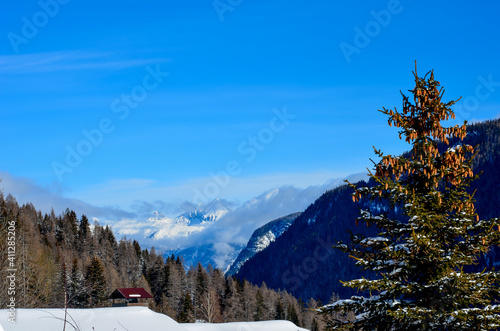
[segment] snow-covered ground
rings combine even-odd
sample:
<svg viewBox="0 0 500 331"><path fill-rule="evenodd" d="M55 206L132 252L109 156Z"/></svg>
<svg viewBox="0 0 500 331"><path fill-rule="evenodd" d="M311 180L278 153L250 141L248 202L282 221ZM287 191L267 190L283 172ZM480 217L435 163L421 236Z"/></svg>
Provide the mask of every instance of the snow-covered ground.
<svg viewBox="0 0 500 331"><path fill-rule="evenodd" d="M202 324L204 323L196 324L181 324L186 330L191 331L283 331L306 331L306 329L300 328L291 322L287 321L266 321L262 322L242 322L234 323L212 324Z"/></svg>
<svg viewBox="0 0 500 331"><path fill-rule="evenodd" d="M145 307L125 307L120 308L74 309L68 309L66 331L279 331L306 331L306 329L300 328L288 321L246 322L218 324L179 324L169 317L152 311ZM16 309L16 323L9 322L9 310L0 310L0 331L63 331L64 309Z"/></svg>

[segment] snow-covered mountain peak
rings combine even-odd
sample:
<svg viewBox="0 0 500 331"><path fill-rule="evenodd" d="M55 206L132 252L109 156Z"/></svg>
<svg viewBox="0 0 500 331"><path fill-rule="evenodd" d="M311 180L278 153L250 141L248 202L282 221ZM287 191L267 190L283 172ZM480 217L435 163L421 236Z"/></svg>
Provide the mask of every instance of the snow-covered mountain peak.
<svg viewBox="0 0 500 331"><path fill-rule="evenodd" d="M266 194L265 200L269 200L276 196L279 192L280 191L279 188L275 188L271 190Z"/></svg>
<svg viewBox="0 0 500 331"><path fill-rule="evenodd" d="M135 235L139 238L141 234L146 238L155 242L164 239L173 239L183 237L188 237L194 233L198 233L203 231L231 211L230 204L223 200L215 200L210 203L194 211L182 214L176 217L168 217L158 211L153 212L146 222L132 224L129 222L123 222L114 225L118 228L117 233L125 235Z"/></svg>
<svg viewBox="0 0 500 331"><path fill-rule="evenodd" d="M200 208L196 210L191 212L185 213L176 218L180 223L185 224L201 224L214 223L216 222L232 210L232 209L229 205L229 203L223 200L217 199L204 206L200 206Z"/></svg>
<svg viewBox="0 0 500 331"><path fill-rule="evenodd" d="M233 209L229 207L228 203L222 200L216 199L210 203L205 206L201 212L207 219L208 220L212 222L216 222L217 221Z"/></svg>
<svg viewBox="0 0 500 331"><path fill-rule="evenodd" d="M162 214L162 213L158 211L154 211L152 214L153 215L152 218L155 219L162 219L166 217Z"/></svg>

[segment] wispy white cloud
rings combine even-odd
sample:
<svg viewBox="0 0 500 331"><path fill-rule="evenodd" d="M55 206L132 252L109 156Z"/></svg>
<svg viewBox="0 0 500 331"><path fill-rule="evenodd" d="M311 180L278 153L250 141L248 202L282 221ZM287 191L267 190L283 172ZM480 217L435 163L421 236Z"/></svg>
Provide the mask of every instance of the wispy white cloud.
<svg viewBox="0 0 500 331"><path fill-rule="evenodd" d="M42 73L64 71L87 70L117 70L125 68L142 66L170 61L169 59L163 58L146 58L124 59L111 52L92 52L84 51L80 52L74 51L60 51L58 52L53 52L13 55L0 55L0 73L5 74L36 73Z"/></svg>
<svg viewBox="0 0 500 331"><path fill-rule="evenodd" d="M220 243L220 242L239 245L246 244L254 230L270 221L295 212L303 211L326 191L340 185L344 184L343 180L347 178L350 182L355 182L362 179L366 179L366 174L360 173L344 177L333 179L321 185L314 185L304 188L300 188L293 186L284 186L271 189L252 198L240 205L206 230L181 240L170 240L161 242L149 243L158 246L187 247L191 245L200 246L210 244ZM225 248L220 254L227 255L227 246L219 246ZM216 251L218 246L213 246Z"/></svg>
<svg viewBox="0 0 500 331"><path fill-rule="evenodd" d="M312 185L305 188L299 188L295 186L283 186L269 190L249 200L236 210L220 220L210 231L213 231L213 236L215 241L232 242L240 244L246 243L249 238L255 229L275 219L297 212L303 211L326 191L344 184L344 179L355 182L366 178L366 174L361 173L332 179L321 185Z"/></svg>
<svg viewBox="0 0 500 331"><path fill-rule="evenodd" d="M312 173L278 173L244 177L238 176L229 178L228 184L220 185L218 195L205 195L200 199L195 199L197 191L203 193L206 187L214 184L214 177L208 177L194 178L184 182L174 183L167 183L157 180L135 178L125 179L118 179L84 187L74 192L81 199L90 203L96 204L118 205L124 209L128 209L132 206L134 210L147 211L154 207L166 215L174 217L183 212L194 210L200 202L207 203L216 198L242 203L274 187L280 187L291 185L299 190L310 187L321 186L333 178L343 178L336 181L341 182L348 174L329 172L316 172Z"/></svg>
<svg viewBox="0 0 500 331"><path fill-rule="evenodd" d="M6 172L0 171L0 179L1 177L0 188L4 194L10 194L15 197L19 204L33 203L35 207L43 212L48 213L53 209L57 213L61 213L67 208L74 210L80 214L85 214L90 217L99 217L117 220L124 218L134 217L136 215L119 208L93 205L79 199L62 197L60 193L54 192L47 188L42 187L31 179L13 176Z"/></svg>

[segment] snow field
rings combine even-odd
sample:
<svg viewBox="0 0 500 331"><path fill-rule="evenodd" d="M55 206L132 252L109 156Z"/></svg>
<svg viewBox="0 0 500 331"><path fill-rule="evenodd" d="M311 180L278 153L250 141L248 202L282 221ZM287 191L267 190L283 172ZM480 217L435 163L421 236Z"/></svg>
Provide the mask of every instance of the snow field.
<svg viewBox="0 0 500 331"><path fill-rule="evenodd" d="M116 308L74 309L68 309L66 331L307 331L306 329L300 328L288 321L244 322L217 324L202 323L196 324L179 324L168 316L154 312L145 307L122 307ZM16 323L8 322L8 310L4 309L0 311L0 331L63 331L64 309L16 309Z"/></svg>

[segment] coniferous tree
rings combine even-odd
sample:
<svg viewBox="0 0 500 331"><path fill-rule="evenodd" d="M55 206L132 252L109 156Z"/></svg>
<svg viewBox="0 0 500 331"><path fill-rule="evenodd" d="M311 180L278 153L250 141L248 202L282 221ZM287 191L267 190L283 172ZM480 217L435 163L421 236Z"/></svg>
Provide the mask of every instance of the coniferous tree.
<svg viewBox="0 0 500 331"><path fill-rule="evenodd" d="M319 327L316 319L314 318L311 325L310 331L319 331Z"/></svg>
<svg viewBox="0 0 500 331"><path fill-rule="evenodd" d="M71 272L68 276L68 306L75 308L82 308L86 306L88 297L87 296L84 276L78 271L78 261L75 257L72 262Z"/></svg>
<svg viewBox="0 0 500 331"><path fill-rule="evenodd" d="M78 251L81 252L88 250L89 239L90 229L90 224L88 218L84 215L82 215L81 219L78 226L78 236L77 234L78 239L77 243Z"/></svg>
<svg viewBox="0 0 500 331"><path fill-rule="evenodd" d="M100 261L95 255L91 261L86 274L88 293L90 297L90 306L93 307L98 306L102 301L106 299L106 281L104 277L104 270Z"/></svg>
<svg viewBox="0 0 500 331"><path fill-rule="evenodd" d="M65 235L67 242L65 243L69 246L73 245L77 243L77 236L78 232L77 217L76 213L74 211L67 208L63 217L63 230L65 233Z"/></svg>
<svg viewBox="0 0 500 331"><path fill-rule="evenodd" d="M225 279L224 294L224 298L222 302L223 316L224 321L229 322L237 321L242 320L244 315L242 307L239 303L238 297L239 293L237 287L237 282L230 276Z"/></svg>
<svg viewBox="0 0 500 331"><path fill-rule="evenodd" d="M283 305L279 297L276 303L276 307L275 320L284 320L285 318L285 313Z"/></svg>
<svg viewBox="0 0 500 331"><path fill-rule="evenodd" d="M135 240L133 240L133 246L136 254L138 258L141 258L142 257L141 250L139 243Z"/></svg>
<svg viewBox="0 0 500 331"><path fill-rule="evenodd" d="M208 274L205 268L199 262L196 269L195 276L195 282L194 301L195 315L198 316L198 312L201 310L201 306L202 298L205 298L205 294L208 289Z"/></svg>
<svg viewBox="0 0 500 331"><path fill-rule="evenodd" d="M193 303L190 295L187 291L181 301L181 305L178 316L178 322L183 323L192 323L195 321Z"/></svg>
<svg viewBox="0 0 500 331"><path fill-rule="evenodd" d="M68 295L67 290L68 290L67 285L67 267L63 259L59 264L59 274L57 278L54 292L53 305L57 307L66 307Z"/></svg>
<svg viewBox="0 0 500 331"><path fill-rule="evenodd" d="M295 305L291 302L290 302L287 309L287 320L288 320L297 325L300 325L299 319Z"/></svg>
<svg viewBox="0 0 500 331"><path fill-rule="evenodd" d="M64 226L63 218L60 216L58 216L55 223L55 239L56 239L58 244L61 244L64 240L65 239Z"/></svg>
<svg viewBox="0 0 500 331"><path fill-rule="evenodd" d="M258 289L256 293L256 302L255 307L256 309L254 315L254 319L255 321L259 321L264 320L264 316L266 309L265 303L264 302L264 298L260 289Z"/></svg>
<svg viewBox="0 0 500 331"><path fill-rule="evenodd" d="M432 71L421 79L414 70L415 86L412 91L413 102L403 94L403 107L401 111L384 109L380 111L389 116L389 124L400 128L400 134L412 147L410 154L399 156L384 155L380 150L374 150L380 160L375 166L375 174L369 174L374 181L374 186L360 187L354 186L353 200L368 199L373 205L383 203L400 211L400 216L390 214L377 208L362 210L356 222L364 223L368 226L375 225L380 231L377 237L351 236L351 244L340 243L337 247L352 255L363 270L371 270L378 273L378 279L358 279L345 282L345 286L370 292L370 296L354 296L347 300L340 300L322 309L325 314L353 312L355 317L348 321L334 319L329 321L329 328L357 330L484 330L498 328L500 324L500 307L498 303L500 274L494 271L466 272L464 267L475 264L479 256L500 243L499 219L480 220L475 208L473 197L465 190L475 177L471 168L474 147L459 143L444 150L438 148L438 143L448 144L450 139L463 139L466 135L466 126L443 127L441 122L455 117L450 107L457 101L442 102L443 90L435 79Z"/></svg>

